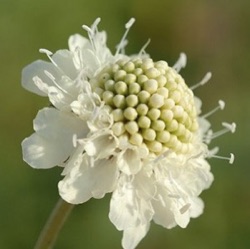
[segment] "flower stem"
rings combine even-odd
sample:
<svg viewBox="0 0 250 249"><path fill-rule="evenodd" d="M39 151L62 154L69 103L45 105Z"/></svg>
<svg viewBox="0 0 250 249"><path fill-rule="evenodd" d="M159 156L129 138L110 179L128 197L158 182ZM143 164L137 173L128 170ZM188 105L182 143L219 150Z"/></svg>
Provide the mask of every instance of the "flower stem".
<svg viewBox="0 0 250 249"><path fill-rule="evenodd" d="M60 198L57 203L45 225L42 231L41 232L34 249L52 249L55 242L60 231L63 226L63 225L74 206L73 204L70 204L66 202Z"/></svg>

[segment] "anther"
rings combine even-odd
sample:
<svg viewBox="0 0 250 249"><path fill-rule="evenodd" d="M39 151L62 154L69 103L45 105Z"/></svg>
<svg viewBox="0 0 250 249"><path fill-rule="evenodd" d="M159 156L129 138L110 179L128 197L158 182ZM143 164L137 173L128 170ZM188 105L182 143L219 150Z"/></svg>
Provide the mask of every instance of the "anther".
<svg viewBox="0 0 250 249"><path fill-rule="evenodd" d="M218 106L216 107L215 108L204 115L203 114L202 118L206 118L210 116L219 110L223 110L225 107L225 102L223 100L219 100L218 102Z"/></svg>
<svg viewBox="0 0 250 249"><path fill-rule="evenodd" d="M88 25L82 25L82 28L86 31L87 31L89 37L90 43L91 41L92 48L96 50L96 47L94 39L95 32L99 31L97 29L97 27L101 20L101 18L97 18L91 26L91 27L86 26Z"/></svg>
<svg viewBox="0 0 250 249"><path fill-rule="evenodd" d="M228 132L234 133L236 129L236 124L234 123L231 124L224 122L223 121L222 126L225 128L221 130L213 133L211 130L209 130L204 138L206 143L208 143L212 140Z"/></svg>
<svg viewBox="0 0 250 249"><path fill-rule="evenodd" d="M189 88L192 90L193 90L199 87L199 86L203 86L204 85L211 79L212 75L211 71L210 73L209 71L203 78L201 81Z"/></svg>
<svg viewBox="0 0 250 249"><path fill-rule="evenodd" d="M211 158L215 158L224 160L228 160L229 162L229 164L233 164L234 162L235 157L233 153L230 153L230 157L227 157L215 155L210 155L207 157Z"/></svg>
<svg viewBox="0 0 250 249"><path fill-rule="evenodd" d="M131 18L125 25L126 30L119 44L118 44L115 56L117 56L126 45L126 38L130 29L134 23L135 22L135 18Z"/></svg>
<svg viewBox="0 0 250 249"><path fill-rule="evenodd" d="M41 53L46 54L46 55L53 65L57 67L59 69L60 69L58 65L56 63L52 58L51 56L54 54L50 51L46 49L42 48L40 48L39 51Z"/></svg>
<svg viewBox="0 0 250 249"><path fill-rule="evenodd" d="M231 124L224 122L223 121L222 126L223 126L230 131L232 132L230 133L234 133L236 129L236 123L232 122L234 123Z"/></svg>
<svg viewBox="0 0 250 249"><path fill-rule="evenodd" d="M174 64L173 68L178 72L183 68L186 66L187 58L185 53L181 53L176 63Z"/></svg>
<svg viewBox="0 0 250 249"><path fill-rule="evenodd" d="M40 48L39 51L40 53L44 53L45 54L49 57L50 56L54 54L50 51L46 49L42 48Z"/></svg>

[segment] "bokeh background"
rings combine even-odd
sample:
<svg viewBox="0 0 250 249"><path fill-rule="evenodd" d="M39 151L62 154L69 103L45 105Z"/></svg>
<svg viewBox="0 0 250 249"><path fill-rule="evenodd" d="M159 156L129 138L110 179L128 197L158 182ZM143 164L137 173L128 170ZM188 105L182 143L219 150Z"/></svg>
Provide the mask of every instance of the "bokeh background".
<svg viewBox="0 0 250 249"><path fill-rule="evenodd" d="M235 153L236 159L234 165L229 165L227 161L212 159L211 163L215 181L211 188L203 193L202 197L206 204L205 212L200 218L192 220L187 229L175 228L169 231L153 223L147 237L139 244L138 249L250 249L250 170L249 163L250 79L250 1L246 0L229 1L225 0L212 1L208 0L171 1L167 0L80 0L62 1L48 0L39 1L33 0L0 0L0 118L0 245L2 249L25 249L32 248L43 225L58 198L57 183L61 178L61 169L56 168L49 170L34 170L24 163L22 159L20 143L24 137L28 136L33 132L32 121L39 109L48 104L48 100L25 91L20 84L21 71L24 66L39 58L46 58L38 52L38 48L46 48L52 51L67 47L67 38L74 33L86 34L81 28L82 23L90 25L97 17L103 18L99 28L108 30L108 44L113 49L124 32L124 24L132 17L136 17L136 22L130 32L129 37L128 53L136 53L150 37L151 42L146 51L156 60L165 59L172 66L182 51L188 55L188 66L181 72L190 86L199 81L207 71L213 72L213 78L206 86L199 88L196 92L203 100L203 110L206 112L216 106L219 99L225 100L226 108L212 117L215 129L219 129L222 121L236 122L238 126L237 134L229 134L214 141L221 147L220 154L227 155L231 152ZM109 194L103 200L92 200L75 208L62 231L55 248L60 249L78 249L121 248L120 243L121 235L108 220L109 200Z"/></svg>

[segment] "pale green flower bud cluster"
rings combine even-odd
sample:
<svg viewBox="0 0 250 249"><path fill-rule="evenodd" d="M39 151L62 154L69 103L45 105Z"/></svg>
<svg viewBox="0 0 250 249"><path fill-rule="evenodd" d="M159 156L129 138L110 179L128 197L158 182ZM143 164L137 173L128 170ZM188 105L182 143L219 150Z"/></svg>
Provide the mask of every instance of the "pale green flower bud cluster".
<svg viewBox="0 0 250 249"><path fill-rule="evenodd" d="M112 127L113 133L118 137L122 135L127 135L131 144L138 146L146 144L149 150L156 154L161 153L167 149L170 149L178 153L184 153L188 152L193 138L193 134L198 128L196 110L192 91L188 88L181 76L164 61L153 62L150 58L143 59L138 58L129 60L121 60L114 64L107 67L100 73L96 79L94 90L110 109L111 114L113 115L114 123Z"/></svg>

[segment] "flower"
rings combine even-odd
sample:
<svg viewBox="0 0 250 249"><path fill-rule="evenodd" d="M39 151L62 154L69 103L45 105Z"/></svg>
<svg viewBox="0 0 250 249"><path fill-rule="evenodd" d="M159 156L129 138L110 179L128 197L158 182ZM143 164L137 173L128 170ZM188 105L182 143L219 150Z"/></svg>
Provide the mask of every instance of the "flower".
<svg viewBox="0 0 250 249"><path fill-rule="evenodd" d="M127 56L124 51L127 43L126 36L134 21L133 17L126 25L126 31L114 54L107 48L105 31L99 32L97 28L100 19L98 18L91 27L83 26L89 35L88 39L77 34L69 37L69 50L59 50L55 54L45 49L39 49L49 57L50 62L38 60L23 69L22 84L24 88L41 96L48 96L51 105L39 111L34 121L34 133L22 142L23 158L33 168L49 168L61 165L63 178L58 185L60 196L66 201L73 204L83 203L92 198L102 198L107 193L112 193L109 217L118 230L123 231L122 247L126 249L134 249L149 230L151 220L168 229L178 226L185 228L191 219L200 215L203 211L204 205L199 196L202 191L210 187L213 178L207 158L217 156L217 148L209 150L207 145L216 137L228 131L234 132L235 124L222 123L225 129L214 133L207 118L217 110L224 108L224 102L220 100L218 107L205 115L201 116L201 101L192 93L195 88L206 83L212 77L209 72L200 83L189 89L179 72L186 65L186 58L184 53L172 68L164 61L153 61L145 51L146 44L138 54ZM232 162L234 157L232 153L228 161Z"/></svg>

